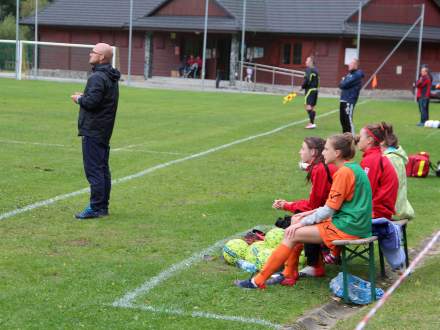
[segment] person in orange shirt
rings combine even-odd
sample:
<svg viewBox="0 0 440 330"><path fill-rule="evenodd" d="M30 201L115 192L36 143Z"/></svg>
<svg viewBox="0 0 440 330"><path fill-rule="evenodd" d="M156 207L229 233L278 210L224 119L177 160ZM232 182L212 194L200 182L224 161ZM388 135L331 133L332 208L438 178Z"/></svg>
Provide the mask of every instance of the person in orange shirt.
<svg viewBox="0 0 440 330"><path fill-rule="evenodd" d="M264 289L266 280L279 269L282 265L286 263L282 276L285 277L279 282L283 285L293 286L298 278L298 262L301 243L325 244L331 250L329 257L334 258L339 257L340 249L331 243L335 240L351 240L360 238L371 237L372 195L369 180L362 168L356 163L351 161L355 154L354 137L349 133L331 136L327 139L323 153L326 164L334 164L338 169L333 177L333 183L325 206L292 216L292 224L286 229L284 238L281 244L276 248L259 274L250 279L234 282L238 287L252 289Z"/></svg>

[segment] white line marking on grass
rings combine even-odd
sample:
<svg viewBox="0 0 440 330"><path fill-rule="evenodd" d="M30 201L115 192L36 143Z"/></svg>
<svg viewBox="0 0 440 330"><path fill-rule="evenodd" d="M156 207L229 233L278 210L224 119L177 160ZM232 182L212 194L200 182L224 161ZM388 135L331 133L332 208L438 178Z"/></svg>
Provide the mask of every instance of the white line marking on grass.
<svg viewBox="0 0 440 330"><path fill-rule="evenodd" d="M139 150L132 150L132 148L144 146L147 143L142 143L140 144L135 144L129 145L122 147L111 149L111 151L116 152L122 151L129 152L139 152L154 153L163 154L178 155L182 155L182 153L172 152L161 151L149 150L143 150L145 149Z"/></svg>
<svg viewBox="0 0 440 330"><path fill-rule="evenodd" d="M116 152L120 151L124 151L134 147L142 146L146 144L144 143L140 144L135 144L129 145L122 147L112 149L112 151Z"/></svg>
<svg viewBox="0 0 440 330"><path fill-rule="evenodd" d="M67 147L67 146L60 144L42 143L38 142L20 141L14 140L0 139L0 143L14 144L33 145L45 146L54 147L63 147L63 148Z"/></svg>
<svg viewBox="0 0 440 330"><path fill-rule="evenodd" d="M173 265L147 281L141 286L132 291L127 293L121 298L115 301L112 305L116 307L126 307L130 306L132 302L135 298L141 294L145 294L147 293L158 285L172 276L176 273L190 267L194 264L202 260L203 256L209 255L217 250L224 245L225 242L233 238L244 235L250 230L244 232L236 234L228 238L221 240L217 242L213 245L200 252L195 253L190 257L180 262Z"/></svg>
<svg viewBox="0 0 440 330"><path fill-rule="evenodd" d="M112 150L110 151L119 152L132 152L147 153L158 154L177 155L182 155L182 153L173 152L159 151L152 150L148 150L140 149L142 150L136 149L130 149L120 148L116 150Z"/></svg>
<svg viewBox="0 0 440 330"><path fill-rule="evenodd" d="M159 308L148 305L135 305L128 307L123 307L126 308L137 309L150 312L157 313L172 314L170 315L188 316L196 318L203 318L220 320L229 321L239 322L249 324L255 324L272 328L277 329L281 329L284 327L282 325L273 323L269 321L261 319L249 318L237 316L233 316L223 315L213 313L205 312L187 312L180 310L176 309L164 308Z"/></svg>
<svg viewBox="0 0 440 330"><path fill-rule="evenodd" d="M440 131L440 129L437 129L433 132L432 132L425 137L428 138L436 134Z"/></svg>
<svg viewBox="0 0 440 330"><path fill-rule="evenodd" d="M248 232L249 230L236 234L228 238L219 241L202 251L194 254L190 257L180 262L170 266L169 268L161 272L156 276L148 280L142 285L134 290L129 292L119 299L112 303L113 307L127 308L134 309L138 309L152 312L194 317L232 321L250 324L256 324L266 326L277 329L283 326L261 319L249 318L238 316L233 316L223 315L207 312L200 311L194 312L187 312L178 309L162 308L154 307L150 305L137 305L132 303L139 295L147 293L171 277L201 261L205 255L209 255L221 248L228 240L241 236Z"/></svg>
<svg viewBox="0 0 440 330"><path fill-rule="evenodd" d="M308 118L303 120L295 121L266 132L254 135L212 148L205 151L157 165L134 174L124 177L118 179L112 180L112 184L114 185L140 177L160 169L189 160L201 157L217 151L225 149L238 144L276 133L290 127L307 122L308 122ZM89 188L86 188L73 192L53 197L47 200L38 202L1 214L0 215L0 221L19 214L41 207L50 205L58 201L64 200L75 196L89 192ZM316 117L321 118L326 117L339 111L339 109L334 109ZM364 101L357 104L360 105L369 101Z"/></svg>

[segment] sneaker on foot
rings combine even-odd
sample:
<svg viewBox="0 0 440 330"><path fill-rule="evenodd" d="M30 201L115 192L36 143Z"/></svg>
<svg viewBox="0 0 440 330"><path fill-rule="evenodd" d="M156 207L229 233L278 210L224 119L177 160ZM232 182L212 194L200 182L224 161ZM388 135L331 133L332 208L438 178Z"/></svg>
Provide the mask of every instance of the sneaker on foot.
<svg viewBox="0 0 440 330"><path fill-rule="evenodd" d="M90 206L87 206L84 210L76 214L75 213L75 218L81 220L98 218L104 216L108 215L108 210L107 212L103 211L103 212L98 211L94 211Z"/></svg>
<svg viewBox="0 0 440 330"><path fill-rule="evenodd" d="M287 278L287 277L283 279L280 283L282 286L294 286L296 283L298 279L298 274L296 277L292 278Z"/></svg>
<svg viewBox="0 0 440 330"><path fill-rule="evenodd" d="M328 264L338 264L339 260L339 258L338 257L333 255L331 252L326 253L325 254L323 250L323 261Z"/></svg>
<svg viewBox="0 0 440 330"><path fill-rule="evenodd" d="M420 122L416 125L419 127L423 127L426 125L422 122Z"/></svg>
<svg viewBox="0 0 440 330"><path fill-rule="evenodd" d="M276 273L272 275L266 282L267 285L276 285L281 283L285 278L283 274L281 273Z"/></svg>
<svg viewBox="0 0 440 330"><path fill-rule="evenodd" d="M313 267L315 266L307 266L300 270L299 275L301 277L324 277L325 275L325 268L321 266Z"/></svg>
<svg viewBox="0 0 440 330"><path fill-rule="evenodd" d="M253 279L249 279L247 280L237 280L233 283L238 287L248 289L264 289L266 288L265 285L259 286L255 283Z"/></svg>
<svg viewBox="0 0 440 330"><path fill-rule="evenodd" d="M310 123L304 128L309 129L315 129L317 127L316 124L312 124Z"/></svg>

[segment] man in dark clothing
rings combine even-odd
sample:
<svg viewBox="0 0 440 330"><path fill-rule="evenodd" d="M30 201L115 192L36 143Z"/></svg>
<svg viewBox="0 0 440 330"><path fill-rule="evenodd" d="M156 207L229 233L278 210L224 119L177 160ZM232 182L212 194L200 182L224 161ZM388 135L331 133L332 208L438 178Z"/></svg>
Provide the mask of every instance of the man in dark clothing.
<svg viewBox="0 0 440 330"><path fill-rule="evenodd" d="M420 77L415 84L417 89L417 100L421 117L420 121L416 126L424 126L425 121L429 120L429 104L432 79L429 73L429 69L425 66L421 70Z"/></svg>
<svg viewBox="0 0 440 330"><path fill-rule="evenodd" d="M111 178L109 166L109 154L110 148L109 144L113 129L118 104L119 92L118 82L120 78L120 72L110 65L113 54L112 47L103 43L98 43L89 54L89 62L92 66L92 72L87 82L84 93L76 93L71 96L72 100L80 106L78 122L79 136L82 136L82 146L84 170L91 189L90 204L82 211L74 216L78 219L86 219L103 217L108 215L108 209L111 186Z"/></svg>
<svg viewBox="0 0 440 330"><path fill-rule="evenodd" d="M303 82L301 88L305 90L305 98L304 105L309 117L310 123L304 128L311 129L317 128L314 122L316 114L315 110L314 110L317 103L318 96L319 80L319 75L318 71L315 67L314 63L314 59L311 57L307 57L306 62L306 69Z"/></svg>
<svg viewBox="0 0 440 330"><path fill-rule="evenodd" d="M353 121L353 116L354 108L358 99L359 95L362 85L362 80L364 77L364 73L358 68L359 64L358 59L353 59L348 66L349 73L344 77L342 79L339 85L340 90L341 88L340 103L340 120L342 128L343 133L349 132L355 135L355 129Z"/></svg>

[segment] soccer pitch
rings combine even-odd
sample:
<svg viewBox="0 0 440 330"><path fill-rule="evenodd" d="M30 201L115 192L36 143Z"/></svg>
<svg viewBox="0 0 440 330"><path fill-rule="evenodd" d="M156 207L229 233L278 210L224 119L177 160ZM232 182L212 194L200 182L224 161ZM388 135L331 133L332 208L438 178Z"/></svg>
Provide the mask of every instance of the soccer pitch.
<svg viewBox="0 0 440 330"><path fill-rule="evenodd" d="M319 99L316 131L305 130L306 118L301 97L284 106L280 96L152 90L121 87L119 108L113 135L110 162L114 183L110 203L110 217L100 220L76 221L72 215L88 204L87 183L83 174L80 140L77 136L77 106L68 98L72 92L82 90L84 85L1 79L0 84L0 241L0 328L175 329L249 329L273 327L292 323L303 313L330 300L328 282L338 271L338 267L327 267L328 275L325 279L304 279L292 288L277 286L261 291L240 290L232 285L233 280L246 278L247 274L224 263L220 257L220 247L224 240L258 225L271 225L285 213L271 209L274 198L295 199L306 198L310 189L298 167L298 152L304 136L315 135L325 137L340 131L337 99ZM408 153L428 150L433 161L440 160L440 131L416 127L419 115L415 102L361 100L355 111L355 124L359 128L365 124L384 120L393 123L402 145ZM409 246L416 246L439 226L440 220L436 206L439 199L439 178L409 180L409 196L418 216L408 228ZM431 104L431 119L440 119L440 104Z"/></svg>

